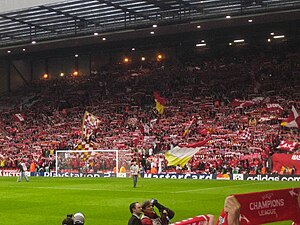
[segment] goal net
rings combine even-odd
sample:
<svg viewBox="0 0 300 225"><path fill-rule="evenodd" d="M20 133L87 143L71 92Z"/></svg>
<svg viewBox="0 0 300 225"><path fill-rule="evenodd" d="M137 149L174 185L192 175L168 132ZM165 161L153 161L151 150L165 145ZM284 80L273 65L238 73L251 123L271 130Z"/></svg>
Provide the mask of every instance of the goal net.
<svg viewBox="0 0 300 225"><path fill-rule="evenodd" d="M75 177L121 177L119 176L126 177L126 171L128 171L129 164L130 160L130 156L129 151L123 150L56 150L56 176Z"/></svg>

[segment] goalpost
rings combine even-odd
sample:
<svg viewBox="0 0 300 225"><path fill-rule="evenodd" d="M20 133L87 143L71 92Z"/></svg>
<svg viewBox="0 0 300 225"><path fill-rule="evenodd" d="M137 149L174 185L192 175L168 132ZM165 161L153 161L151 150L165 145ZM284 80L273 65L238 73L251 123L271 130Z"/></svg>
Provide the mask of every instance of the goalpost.
<svg viewBox="0 0 300 225"><path fill-rule="evenodd" d="M75 174L78 176L92 176L96 174L98 177L102 174L115 174L116 177L122 176L126 176L126 170L124 175L119 173L121 165L126 169L129 160L130 162L130 155L128 150L56 150L56 168L55 172L56 176L63 174Z"/></svg>

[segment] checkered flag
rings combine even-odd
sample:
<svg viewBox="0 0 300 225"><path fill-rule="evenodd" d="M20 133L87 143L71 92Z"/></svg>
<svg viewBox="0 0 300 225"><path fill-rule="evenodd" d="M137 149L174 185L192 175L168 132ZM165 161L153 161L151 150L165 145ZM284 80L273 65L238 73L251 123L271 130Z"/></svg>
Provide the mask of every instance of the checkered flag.
<svg viewBox="0 0 300 225"><path fill-rule="evenodd" d="M250 140L251 138L251 132L249 128L245 128L247 129L243 130L242 135L241 133L240 139L245 140Z"/></svg>
<svg viewBox="0 0 300 225"><path fill-rule="evenodd" d="M82 136L83 140L89 140L91 136L94 132L95 130L99 128L100 124L100 119L87 111L85 111L82 124Z"/></svg>
<svg viewBox="0 0 300 225"><path fill-rule="evenodd" d="M98 148L98 146L94 143L93 142L89 143L82 141L84 142L81 142L75 145L74 150L90 150L88 151L93 150L97 150Z"/></svg>

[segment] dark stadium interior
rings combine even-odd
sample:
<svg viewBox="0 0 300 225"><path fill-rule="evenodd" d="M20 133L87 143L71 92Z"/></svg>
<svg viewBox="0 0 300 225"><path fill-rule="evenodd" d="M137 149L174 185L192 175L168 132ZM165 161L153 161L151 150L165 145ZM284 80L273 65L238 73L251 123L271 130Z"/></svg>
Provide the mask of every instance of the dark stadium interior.
<svg viewBox="0 0 300 225"><path fill-rule="evenodd" d="M232 1L192 1L121 1L85 1L77 0L59 4L39 6L14 12L0 13L0 56L8 57L7 53L9 49L13 55L22 53L22 49L26 47L26 55L32 52L50 51L54 53L58 48L61 53L66 46L77 51L92 51L90 49L125 50L129 43L135 43L142 48L167 46L192 45L200 39L206 38L210 46L226 44L233 39L241 37L255 43L265 42L269 33L275 30L288 36L290 42L299 40L300 1L251 1L238 0ZM107 39L104 45L102 39L104 35ZM151 28L153 24L159 25L156 29ZM225 19L226 15L231 15L231 19ZM155 35L150 34L151 30L155 30ZM30 41L38 41L33 46ZM98 23L109 24L105 25L97 26ZM249 19L254 21L249 23ZM97 37L93 33L98 33ZM197 29L200 24L201 28ZM41 54L49 54L47 52Z"/></svg>

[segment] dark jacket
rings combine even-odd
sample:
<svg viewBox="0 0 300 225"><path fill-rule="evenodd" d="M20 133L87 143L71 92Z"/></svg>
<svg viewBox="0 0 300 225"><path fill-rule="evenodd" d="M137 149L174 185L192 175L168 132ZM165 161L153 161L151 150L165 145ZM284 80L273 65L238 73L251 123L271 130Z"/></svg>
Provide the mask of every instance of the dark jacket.
<svg viewBox="0 0 300 225"><path fill-rule="evenodd" d="M132 215L128 222L128 225L142 225L142 224L141 220L137 217L138 216Z"/></svg>

